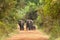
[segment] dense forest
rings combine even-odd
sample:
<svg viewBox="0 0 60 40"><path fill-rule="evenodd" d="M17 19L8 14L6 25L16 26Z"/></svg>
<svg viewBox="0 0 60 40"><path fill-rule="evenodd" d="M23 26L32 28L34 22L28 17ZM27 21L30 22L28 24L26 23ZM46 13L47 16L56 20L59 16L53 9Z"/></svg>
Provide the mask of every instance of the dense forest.
<svg viewBox="0 0 60 40"><path fill-rule="evenodd" d="M1 37L5 35L5 36L9 36L7 35L17 29L18 20L24 19L24 20L28 19L28 18L33 20L38 27L38 29L42 29L43 31L49 35L51 35L50 40L55 40L56 38L60 38L60 0L0 0L0 40L1 38Z"/></svg>

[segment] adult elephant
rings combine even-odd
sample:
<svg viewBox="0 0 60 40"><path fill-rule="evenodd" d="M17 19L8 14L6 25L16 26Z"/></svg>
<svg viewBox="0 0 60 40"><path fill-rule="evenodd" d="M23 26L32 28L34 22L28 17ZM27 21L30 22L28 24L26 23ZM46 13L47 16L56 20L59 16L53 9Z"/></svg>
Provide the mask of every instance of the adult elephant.
<svg viewBox="0 0 60 40"><path fill-rule="evenodd" d="M31 20L26 20L26 29L31 30L32 30L33 25L33 21Z"/></svg>
<svg viewBox="0 0 60 40"><path fill-rule="evenodd" d="M19 20L18 25L19 23L20 30L24 30L24 21L23 20Z"/></svg>

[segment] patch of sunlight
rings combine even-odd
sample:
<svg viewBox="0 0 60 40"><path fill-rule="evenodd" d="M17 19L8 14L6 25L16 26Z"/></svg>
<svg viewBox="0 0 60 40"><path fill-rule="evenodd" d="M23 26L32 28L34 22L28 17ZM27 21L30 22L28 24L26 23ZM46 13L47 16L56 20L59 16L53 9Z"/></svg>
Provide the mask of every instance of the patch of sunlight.
<svg viewBox="0 0 60 40"><path fill-rule="evenodd" d="M59 38L54 39L56 40L60 40L60 36Z"/></svg>

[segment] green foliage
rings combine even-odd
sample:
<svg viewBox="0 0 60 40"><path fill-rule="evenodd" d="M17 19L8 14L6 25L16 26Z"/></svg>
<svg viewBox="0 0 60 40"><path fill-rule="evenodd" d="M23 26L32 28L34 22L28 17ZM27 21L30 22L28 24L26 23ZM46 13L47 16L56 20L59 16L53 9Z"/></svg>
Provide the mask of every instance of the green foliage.
<svg viewBox="0 0 60 40"><path fill-rule="evenodd" d="M8 36L8 34L14 31L17 27L15 26L17 26L15 16L15 10L16 0L0 0L0 40L1 38L1 37L5 35Z"/></svg>
<svg viewBox="0 0 60 40"><path fill-rule="evenodd" d="M36 20L36 19L38 16L37 11L31 11L26 14L26 19L29 19Z"/></svg>
<svg viewBox="0 0 60 40"><path fill-rule="evenodd" d="M51 40L53 40L58 37L60 36L59 32L60 34L60 20L59 22L60 18L60 0L21 0L23 1L19 0L0 0L0 37L3 36L3 32L4 34L8 34L13 31L17 28L17 24L16 26L18 20L30 18L31 19L33 19L38 26L39 27L41 27L42 24L40 23L43 23L43 27L48 33L51 33ZM37 13L36 13L33 11L37 10ZM46 30L46 29L47 29L48 30Z"/></svg>
<svg viewBox="0 0 60 40"><path fill-rule="evenodd" d="M60 14L59 10L60 10L59 6L60 7L59 5L60 5L60 1L59 0L51 0L49 1L49 0L45 0L46 4L44 5L44 7L43 7L43 15L45 16L43 18L45 18L45 19L43 19L47 23L44 25L49 26L47 27L49 31L48 32L50 31L51 34L51 39L50 40L53 40L58 37L58 34L60 36L59 33L60 33L59 29L60 29L60 23L59 23L59 20L60 20L59 16L60 17L59 13ZM49 24L50 23L50 25L46 25L46 24ZM51 18L49 18L49 15ZM49 27L52 26L52 27ZM45 20L45 19L47 19ZM47 22L46 21L47 21ZM58 21L58 22L57 21ZM52 24L52 25L51 25ZM51 28L51 29L50 28Z"/></svg>
<svg viewBox="0 0 60 40"><path fill-rule="evenodd" d="M44 25L40 23L42 23L42 18L40 14L35 21L36 25L37 24L39 30L42 26ZM41 25L40 26L40 24L41 24Z"/></svg>
<svg viewBox="0 0 60 40"><path fill-rule="evenodd" d="M0 40L1 40L2 37L5 36L9 36L9 33L13 32L17 27L16 23L8 23L2 22L0 21Z"/></svg>
<svg viewBox="0 0 60 40"><path fill-rule="evenodd" d="M24 0L28 3L29 2L35 3L37 6L39 4L39 0Z"/></svg>
<svg viewBox="0 0 60 40"><path fill-rule="evenodd" d="M42 2L42 6L41 4L40 7L37 8L39 13L38 12L39 15L35 21L36 21L36 24L39 25L37 26L41 28L41 25L39 24L43 23L43 27L45 30L44 31L48 33L51 33L51 39L49 40L54 40L56 38L60 36L59 32L60 34L60 29L59 31L60 27L60 20L59 22L60 18L60 14L59 9L60 11L60 7L59 4L60 6L60 1L58 0L43 0ZM41 0L40 1L41 3ZM39 8L40 8L40 9L39 10Z"/></svg>

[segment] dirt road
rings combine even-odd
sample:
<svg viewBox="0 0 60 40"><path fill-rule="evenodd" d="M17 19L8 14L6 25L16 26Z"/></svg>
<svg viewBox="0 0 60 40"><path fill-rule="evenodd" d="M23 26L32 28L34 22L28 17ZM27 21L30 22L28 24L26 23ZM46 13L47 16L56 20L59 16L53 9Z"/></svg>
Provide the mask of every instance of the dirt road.
<svg viewBox="0 0 60 40"><path fill-rule="evenodd" d="M30 31L19 31L19 33L14 35L11 37L5 40L48 40L49 38L50 37L45 34L37 30L32 30Z"/></svg>

